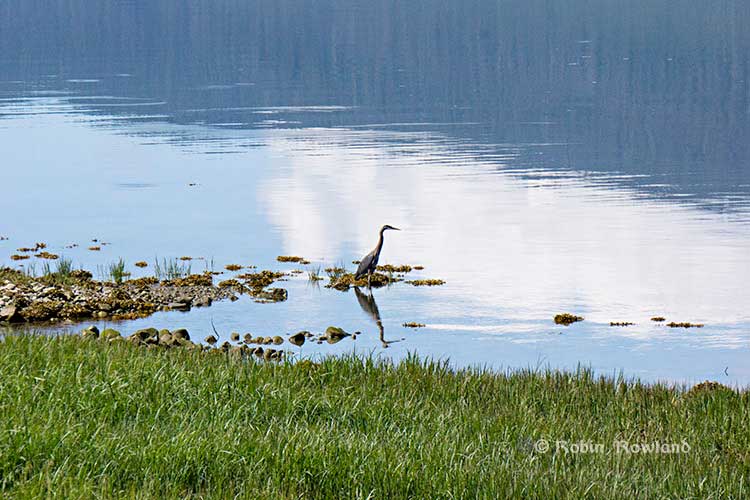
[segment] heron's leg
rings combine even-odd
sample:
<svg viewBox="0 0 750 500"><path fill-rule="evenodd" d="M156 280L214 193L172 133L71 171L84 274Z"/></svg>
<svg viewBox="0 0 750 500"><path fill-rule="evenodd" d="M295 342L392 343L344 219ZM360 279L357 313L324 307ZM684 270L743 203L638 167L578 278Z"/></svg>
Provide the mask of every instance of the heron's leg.
<svg viewBox="0 0 750 500"><path fill-rule="evenodd" d="M368 290L372 289L371 288L371 277L372 273L370 272L368 272Z"/></svg>

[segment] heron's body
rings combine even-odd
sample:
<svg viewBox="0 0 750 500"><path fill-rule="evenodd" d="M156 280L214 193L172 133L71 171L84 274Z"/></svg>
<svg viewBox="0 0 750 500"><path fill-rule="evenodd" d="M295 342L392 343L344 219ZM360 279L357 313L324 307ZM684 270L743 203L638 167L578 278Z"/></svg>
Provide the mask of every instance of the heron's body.
<svg viewBox="0 0 750 500"><path fill-rule="evenodd" d="M366 274L368 278L368 288L370 285L371 274L374 273L377 267L384 240L383 234L385 230L391 229L392 230L400 230L389 225L384 225L380 230L378 243L374 249L364 257L361 260L355 274L355 279L359 279Z"/></svg>

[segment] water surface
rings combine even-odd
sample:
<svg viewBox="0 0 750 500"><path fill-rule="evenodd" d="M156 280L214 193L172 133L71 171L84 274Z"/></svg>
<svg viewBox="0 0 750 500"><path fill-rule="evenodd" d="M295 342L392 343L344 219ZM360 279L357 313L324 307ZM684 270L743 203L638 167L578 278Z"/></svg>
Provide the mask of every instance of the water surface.
<svg viewBox="0 0 750 500"><path fill-rule="evenodd" d="M52 250L93 271L121 257L127 262L190 255L194 272L233 263L291 270L301 266L275 263L276 255L299 254L313 261L304 271L359 259L376 243L378 227L387 222L404 230L388 234L381 261L425 266L413 276L445 279L443 287L417 288L402 284L374 291L372 299L311 285L304 274L282 283L290 299L280 304L224 303L188 313L164 313L117 326L122 329L186 326L197 336L209 334L211 319L219 331L274 335L335 325L364 334L332 346L304 345L301 356L354 351L398 358L409 352L449 360L457 366L592 368L601 373L689 383L708 378L730 384L750 385L749 353L750 199L748 67L750 14L745 3L729 1L674 10L669 2L636 2L625 11L612 3L572 2L564 11L551 2L520 2L501 11L496 2L318 2L300 6L297 2L102 2L84 9L81 1L57 0L54 9L42 9L34 2L8 1L0 9L0 136L3 184L0 264L17 265L8 259L16 248L44 240ZM707 324L703 329L670 329L648 320L657 314L670 320ZM573 312L587 319L568 328L554 325L553 315ZM108 242L99 253L86 250L92 239ZM408 320L427 324L417 331L400 326ZM610 321L633 321L635 327L609 327Z"/></svg>

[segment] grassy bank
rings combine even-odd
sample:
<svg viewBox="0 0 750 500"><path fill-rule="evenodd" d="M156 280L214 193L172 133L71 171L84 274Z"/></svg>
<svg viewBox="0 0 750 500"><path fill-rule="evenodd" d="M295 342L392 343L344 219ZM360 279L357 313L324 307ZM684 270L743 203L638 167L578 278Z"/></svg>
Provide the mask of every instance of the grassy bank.
<svg viewBox="0 0 750 500"><path fill-rule="evenodd" d="M0 345L0 494L13 497L38 497L53 493L62 497L109 496L187 496L269 498L502 498L508 496L550 498L667 498L741 498L750 495L750 396L723 389L685 391L596 379L588 373L518 373L510 375L448 370L444 365L411 360L395 365L371 360L327 359L318 365L306 362L297 365L240 361L217 351L211 354L181 350L156 350L71 337L53 339L30 336L8 336ZM680 443L679 452L633 452L633 444ZM574 454L576 442L580 452L590 443L594 451Z"/></svg>

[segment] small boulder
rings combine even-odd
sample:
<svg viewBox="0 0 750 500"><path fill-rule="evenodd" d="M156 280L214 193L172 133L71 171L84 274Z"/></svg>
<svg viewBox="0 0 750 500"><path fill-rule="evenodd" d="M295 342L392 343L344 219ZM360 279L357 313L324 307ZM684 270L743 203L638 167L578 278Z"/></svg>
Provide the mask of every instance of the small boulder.
<svg viewBox="0 0 750 500"><path fill-rule="evenodd" d="M80 332L81 336L85 338L99 338L100 331L99 330L95 325L91 325Z"/></svg>
<svg viewBox="0 0 750 500"><path fill-rule="evenodd" d="M230 338L231 340L236 342L239 341L240 337L240 334L236 332L232 332L230 336Z"/></svg>
<svg viewBox="0 0 750 500"><path fill-rule="evenodd" d="M144 329L140 329L133 333L133 336L138 337L142 342L149 338L155 338L159 335L159 331L155 328L148 328Z"/></svg>
<svg viewBox="0 0 750 500"><path fill-rule="evenodd" d="M212 301L211 297L199 297L193 300L192 305L196 307L207 307L212 305Z"/></svg>
<svg viewBox="0 0 750 500"><path fill-rule="evenodd" d="M330 344L334 344L342 340L342 339L351 335L342 329L334 326L330 326L326 329L325 336L325 340Z"/></svg>
<svg viewBox="0 0 750 500"><path fill-rule="evenodd" d="M283 344L284 340L282 337L277 335L273 337L273 342L275 345L279 345Z"/></svg>
<svg viewBox="0 0 750 500"><path fill-rule="evenodd" d="M567 313L563 313L555 315L554 320L555 324L567 326L575 322L583 321L585 319L582 317Z"/></svg>
<svg viewBox="0 0 750 500"><path fill-rule="evenodd" d="M307 337L306 333L310 333L305 331L301 331L289 337L289 342L296 346L301 346L304 344Z"/></svg>
<svg viewBox="0 0 750 500"><path fill-rule="evenodd" d="M193 298L187 295L181 295L183 296L179 296L176 300L176 302L185 304L189 307L192 303L193 302Z"/></svg>
<svg viewBox="0 0 750 500"><path fill-rule="evenodd" d="M121 338L121 333L118 331L110 328L106 328L101 332L100 337L101 338L105 340L111 340L115 338Z"/></svg>
<svg viewBox="0 0 750 500"><path fill-rule="evenodd" d="M170 302L167 307L172 310L187 311L191 310L190 309L190 305L189 303L181 302Z"/></svg>
<svg viewBox="0 0 750 500"><path fill-rule="evenodd" d="M14 302L3 307L0 311L0 321L4 321L11 322L18 321L21 319L18 313L18 307Z"/></svg>
<svg viewBox="0 0 750 500"><path fill-rule="evenodd" d="M207 343L212 346L216 344L218 340L216 336L212 335L209 335L203 340Z"/></svg>
<svg viewBox="0 0 750 500"><path fill-rule="evenodd" d="M179 328L171 332L173 338L181 340L190 340L190 336L188 330L184 328Z"/></svg>

